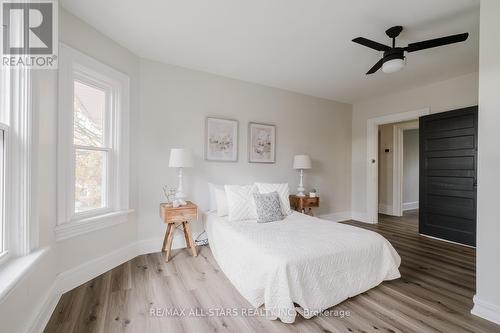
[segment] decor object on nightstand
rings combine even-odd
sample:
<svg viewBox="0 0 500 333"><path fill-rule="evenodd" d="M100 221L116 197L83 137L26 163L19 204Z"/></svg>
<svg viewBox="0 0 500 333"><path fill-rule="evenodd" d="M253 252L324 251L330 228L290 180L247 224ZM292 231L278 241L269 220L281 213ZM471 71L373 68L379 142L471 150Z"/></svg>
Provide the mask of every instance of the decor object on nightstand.
<svg viewBox="0 0 500 333"><path fill-rule="evenodd" d="M257 123L250 122L248 129L249 154L248 158L250 163L275 163L276 149L276 126L274 125Z"/></svg>
<svg viewBox="0 0 500 333"><path fill-rule="evenodd" d="M174 207L173 204L165 203L160 204L160 215L167 227L161 251L166 253L165 261L168 262L169 260L171 249L174 232L176 228L176 224L182 224L186 245L186 246L190 248L193 256L197 256L196 247L192 237L190 223L198 219L198 212L197 205L187 200L186 205L179 207Z"/></svg>
<svg viewBox="0 0 500 333"><path fill-rule="evenodd" d="M184 200L186 196L183 190L183 168L188 168L192 167L193 163L192 155L190 149L180 148L173 148L170 153L169 167L178 168L178 176L179 180L178 187L177 191L175 195L175 199L173 204L176 206L181 206L186 204L185 200Z"/></svg>
<svg viewBox="0 0 500 333"><path fill-rule="evenodd" d="M305 197L304 191L305 189L303 183L303 171L306 169L311 169L311 160L309 156L307 155L295 155L294 158L293 164L293 168L296 169L300 170L300 181L297 190L298 191L297 196L301 197Z"/></svg>
<svg viewBox="0 0 500 333"><path fill-rule="evenodd" d="M163 187L163 192L166 199L166 203L172 203L175 199L175 195L177 191L177 189L168 187L169 186L165 185Z"/></svg>
<svg viewBox="0 0 500 333"><path fill-rule="evenodd" d="M312 189L309 194L310 199L311 198L313 198L317 197L317 191L316 189Z"/></svg>
<svg viewBox="0 0 500 333"><path fill-rule="evenodd" d="M299 212L314 216L312 208L320 207L319 206L320 198L317 196L313 198L313 197L300 196L294 195L290 195L289 199L290 201L291 208Z"/></svg>

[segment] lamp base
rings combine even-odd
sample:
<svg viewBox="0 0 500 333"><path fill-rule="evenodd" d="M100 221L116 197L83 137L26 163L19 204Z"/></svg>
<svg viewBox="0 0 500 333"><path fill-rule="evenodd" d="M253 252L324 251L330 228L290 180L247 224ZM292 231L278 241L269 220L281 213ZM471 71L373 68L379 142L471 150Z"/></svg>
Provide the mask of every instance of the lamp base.
<svg viewBox="0 0 500 333"><path fill-rule="evenodd" d="M183 192L177 191L175 194L175 198L178 199L184 199L186 198L186 194Z"/></svg>
<svg viewBox="0 0 500 333"><path fill-rule="evenodd" d="M187 205L187 202L185 201L186 195L182 192L178 192L175 194L175 198L174 202L176 203L176 206L182 206Z"/></svg>
<svg viewBox="0 0 500 333"><path fill-rule="evenodd" d="M305 197L305 193L304 192L305 188L303 187L299 187L297 188L297 192L296 196L301 197Z"/></svg>
<svg viewBox="0 0 500 333"><path fill-rule="evenodd" d="M174 206L183 206L187 204L185 200L186 196L186 195L183 191L183 172L182 168L179 168L178 172L178 176L179 182L178 188L175 195Z"/></svg>
<svg viewBox="0 0 500 333"><path fill-rule="evenodd" d="M305 197L304 190L305 192L305 189L303 183L303 174L304 170L302 169L300 169L300 178L297 190L297 194L295 194L299 197Z"/></svg>
<svg viewBox="0 0 500 333"><path fill-rule="evenodd" d="M186 201L182 199L177 198L173 200L172 205L175 208L182 206L188 205Z"/></svg>

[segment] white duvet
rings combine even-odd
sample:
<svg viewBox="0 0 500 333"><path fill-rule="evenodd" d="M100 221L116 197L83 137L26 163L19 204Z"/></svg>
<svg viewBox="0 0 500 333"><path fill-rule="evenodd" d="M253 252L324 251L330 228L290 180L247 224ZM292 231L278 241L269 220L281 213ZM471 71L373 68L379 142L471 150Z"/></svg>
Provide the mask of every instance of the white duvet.
<svg viewBox="0 0 500 333"><path fill-rule="evenodd" d="M379 285L382 281L399 278L400 257L389 242L379 234L363 229L320 219L295 212L282 221L267 223L258 223L254 221L227 222L227 217L219 217L214 213L206 213L205 218L210 247L215 258L222 270L241 294L256 308L264 305L267 316L272 319L280 318L284 323L293 323L298 310L306 319L347 299Z"/></svg>

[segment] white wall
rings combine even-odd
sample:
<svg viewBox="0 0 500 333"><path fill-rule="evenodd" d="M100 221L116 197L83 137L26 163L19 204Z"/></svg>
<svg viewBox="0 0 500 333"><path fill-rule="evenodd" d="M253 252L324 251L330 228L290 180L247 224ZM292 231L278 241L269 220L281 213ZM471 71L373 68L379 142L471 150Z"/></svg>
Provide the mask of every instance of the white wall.
<svg viewBox="0 0 500 333"><path fill-rule="evenodd" d="M367 155L367 120L376 117L408 111L417 110L428 107L432 113L441 112L478 104L478 73L471 73L444 81L393 94L355 103L353 107L352 132L352 209L353 215L362 219L367 216L367 193L366 189L368 160Z"/></svg>
<svg viewBox="0 0 500 333"><path fill-rule="evenodd" d="M500 0L481 0L480 42L479 97L478 162L477 243L477 258L476 295L474 303L473 313L500 324L500 263L499 259L500 249L500 233L498 192L500 188L500 173L498 172L500 164L500 102L499 98L500 76L500 45L499 41L500 21Z"/></svg>
<svg viewBox="0 0 500 333"><path fill-rule="evenodd" d="M413 204L419 201L419 132L418 128L413 130L407 130L403 132L403 208L407 207ZM417 207L413 205L412 209Z"/></svg>
<svg viewBox="0 0 500 333"><path fill-rule="evenodd" d="M135 217L131 218L130 222L69 239L61 242L56 242L54 236L54 228L56 224L56 152L57 127L57 71L36 71L34 74L35 114L39 124L34 124L38 137L35 143L37 174L37 194L40 247L47 249L46 253L35 265L0 304L1 332L24 332L34 316L39 314L36 307L41 306L58 274L135 242L137 237ZM139 107L139 59L134 55L63 9L59 7L59 38L63 42L130 76L131 80L131 122L136 124ZM137 193L136 170L131 168L131 208L137 208ZM131 158L136 159L137 146L136 143L137 130L132 128Z"/></svg>
<svg viewBox="0 0 500 333"><path fill-rule="evenodd" d="M163 237L164 229L158 215L158 204L163 201L162 186L166 184L175 187L177 183L176 170L168 168L169 149L176 147L190 147L195 155L194 168L185 170L187 193L203 210L208 209L208 193L207 182L222 184L249 184L257 181L270 182L288 182L294 192L298 182L298 173L292 169L292 159L295 154L308 153L313 161L313 169L306 171L305 182L307 188L318 188L321 198L320 215L350 211L351 106L327 100L181 68L150 61L142 60L141 65L141 108L139 132L140 156L138 160L139 186L139 239L157 239ZM222 163L203 161L205 121L205 116L217 116L239 120L239 161L235 163ZM247 128L249 120L277 125L277 156L275 164L263 164L247 163ZM179 236L179 243L174 242L174 246L184 246L183 238ZM195 227L198 232L203 228L199 222ZM161 241L155 240L157 247L161 247Z"/></svg>

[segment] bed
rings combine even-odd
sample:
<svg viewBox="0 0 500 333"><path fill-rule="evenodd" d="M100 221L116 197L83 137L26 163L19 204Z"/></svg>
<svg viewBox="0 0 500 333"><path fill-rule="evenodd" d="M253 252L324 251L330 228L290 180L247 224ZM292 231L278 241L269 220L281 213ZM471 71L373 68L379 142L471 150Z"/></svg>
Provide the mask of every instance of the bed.
<svg viewBox="0 0 500 333"><path fill-rule="evenodd" d="M347 299L379 285L382 281L399 278L400 257L389 242L382 236L374 232L359 228L329 221L294 212L282 221L267 223L258 223L254 220L229 222L226 217L218 217L214 212L207 212L204 217L211 250L221 269L240 293L253 307L258 308L264 305L264 314L270 319L279 319L285 323L293 323L298 312L307 319Z"/></svg>

